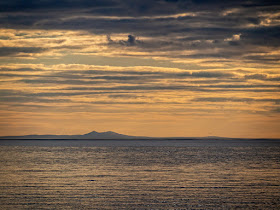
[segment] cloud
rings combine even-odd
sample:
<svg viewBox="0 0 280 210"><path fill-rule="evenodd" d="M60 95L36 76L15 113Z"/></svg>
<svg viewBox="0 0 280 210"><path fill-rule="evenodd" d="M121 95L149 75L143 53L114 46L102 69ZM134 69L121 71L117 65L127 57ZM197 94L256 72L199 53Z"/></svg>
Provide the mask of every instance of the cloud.
<svg viewBox="0 0 280 210"><path fill-rule="evenodd" d="M249 75L245 75L244 78L248 80L256 80L271 81L280 81L280 76L269 76L269 77L265 74L247 74Z"/></svg>
<svg viewBox="0 0 280 210"><path fill-rule="evenodd" d="M132 35L128 35L128 38L127 43L130 45L135 45L136 41L136 38Z"/></svg>
<svg viewBox="0 0 280 210"><path fill-rule="evenodd" d="M95 0L67 0L59 1L51 0L37 1L1 0L0 5L0 83L1 117L3 127L1 131L14 133L22 125L24 132L27 125L32 129L46 126L58 128L59 123L71 129L83 129L87 126L107 127L114 130L114 126L132 130L143 128L149 123L154 124L149 129L162 131L165 125L172 126L181 132L192 132L197 130L200 136L221 129L222 134L251 133L260 135L279 135L279 96L280 88L279 57L280 5L278 1L262 0L211 1L203 0ZM262 134L265 126L270 127L265 134ZM201 124L204 128L201 134ZM5 131L8 125L10 131ZM274 134L269 131L274 130Z"/></svg>
<svg viewBox="0 0 280 210"><path fill-rule="evenodd" d="M110 35L107 35L107 40L109 45L120 45L129 46L133 46L137 44L138 44L142 43L140 41L136 39L136 37L130 34L129 33L127 40L123 40L115 41L112 39Z"/></svg>
<svg viewBox="0 0 280 210"><path fill-rule="evenodd" d="M193 72L192 75L194 77L210 78L216 78L228 77L232 77L236 76L232 73L220 72L209 72L202 71L198 72Z"/></svg>
<svg viewBox="0 0 280 210"><path fill-rule="evenodd" d="M15 56L27 56L31 54L41 53L47 50L47 49L42 48L38 47L0 47L0 57Z"/></svg>
<svg viewBox="0 0 280 210"><path fill-rule="evenodd" d="M250 75L245 75L244 78L247 79L252 79L263 80L267 79L267 75L263 74L248 74Z"/></svg>
<svg viewBox="0 0 280 210"><path fill-rule="evenodd" d="M59 65L46 68L32 68L1 68L0 76L3 78L2 83L9 83L10 79L20 84L25 84L30 86L43 84L49 87L57 87L54 89L67 90L88 90L88 92L83 93L76 92L72 95L87 94L91 95L90 91L134 91L183 90L193 92L280 92L279 84L275 83L271 83L271 81L279 82L279 76L272 74L253 74L241 72L235 73L235 71L223 72L225 71L189 71L177 69L144 67L110 67L95 66L86 68L82 66L80 67L86 69L74 70L70 69L80 65L69 66L67 71L67 66L60 69ZM259 81L266 82L260 85Z"/></svg>
<svg viewBox="0 0 280 210"><path fill-rule="evenodd" d="M215 59L220 59L237 65L242 62L257 65L262 64L274 66L278 64L279 56L270 54L280 45L279 36L279 3L256 0L248 2L240 1L193 1L189 0L171 1L161 0L157 1L137 0L132 2L127 0L108 0L91 2L87 0L78 1L70 0L60 3L50 0L36 2L32 1L25 4L15 1L10 2L4 1L0 3L0 27L31 30L53 30L86 31L94 35L109 35L106 42L93 43L98 46L94 49L84 44L70 44L68 40L48 49L54 52L63 51L72 51L76 53L92 54L103 53L112 57L125 56L136 57L140 55L149 58L169 59L178 63L189 62L193 60L210 62L214 63ZM127 38L119 38L119 36L127 36ZM228 64L223 64L225 68Z"/></svg>
<svg viewBox="0 0 280 210"><path fill-rule="evenodd" d="M270 110L275 113L280 113L280 107L274 107Z"/></svg>
<svg viewBox="0 0 280 210"><path fill-rule="evenodd" d="M276 99L268 98L239 98L235 97L231 98L221 97L201 97L193 99L193 101L200 102L244 102L248 103L253 102L257 102L261 103L265 102L269 102L273 103L278 104L280 103L280 98Z"/></svg>

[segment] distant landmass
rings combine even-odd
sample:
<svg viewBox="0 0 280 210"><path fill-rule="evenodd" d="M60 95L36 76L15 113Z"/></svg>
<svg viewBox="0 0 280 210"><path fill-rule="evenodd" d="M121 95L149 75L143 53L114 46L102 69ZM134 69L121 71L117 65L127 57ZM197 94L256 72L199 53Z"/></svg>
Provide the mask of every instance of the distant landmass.
<svg viewBox="0 0 280 210"><path fill-rule="evenodd" d="M93 131L91 132L86 134L80 135L33 135L15 136L4 136L0 137L0 139L78 139L76 140L83 139L130 139L149 138L147 137L141 137L125 135L110 131L104 132L99 132Z"/></svg>
<svg viewBox="0 0 280 210"><path fill-rule="evenodd" d="M58 140L62 139L67 140L95 140L100 139L98 140L115 139L132 139L130 140L137 139L158 139L167 140L184 139L188 140L203 139L210 139L214 140L225 139L251 139L249 138L235 138L219 137L215 136L201 137L154 137L136 136L132 136L121 134L114 132L110 131L104 132L99 132L93 131L91 132L86 134L80 135L33 135L13 136L0 136L0 140L52 140Z"/></svg>

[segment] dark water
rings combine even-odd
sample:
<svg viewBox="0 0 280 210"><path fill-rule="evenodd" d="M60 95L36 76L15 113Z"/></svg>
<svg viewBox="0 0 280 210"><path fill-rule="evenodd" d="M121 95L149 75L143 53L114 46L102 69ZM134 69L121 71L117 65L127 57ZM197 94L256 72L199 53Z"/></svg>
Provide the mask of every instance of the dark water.
<svg viewBox="0 0 280 210"><path fill-rule="evenodd" d="M38 141L0 141L0 209L280 209L280 141L218 141L212 140L190 141L89 141Z"/></svg>

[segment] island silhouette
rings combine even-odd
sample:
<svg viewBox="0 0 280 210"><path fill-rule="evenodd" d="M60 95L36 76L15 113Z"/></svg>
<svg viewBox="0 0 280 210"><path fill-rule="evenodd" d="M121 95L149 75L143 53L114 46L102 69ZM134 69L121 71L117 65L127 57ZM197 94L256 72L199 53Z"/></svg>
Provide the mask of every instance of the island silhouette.
<svg viewBox="0 0 280 210"><path fill-rule="evenodd" d="M0 139L45 139L43 140L50 139L78 139L76 140L83 139L89 139L87 140L94 139L126 139L145 138L149 138L147 137L142 137L125 135L114 132L113 131L101 132L100 132L93 131L88 133L80 135L37 135L37 134L18 136L1 136Z"/></svg>
<svg viewBox="0 0 280 210"><path fill-rule="evenodd" d="M0 140L107 140L105 139L112 140L134 140L138 139L149 140L147 139L154 140L158 139L163 140L191 140L208 139L217 140L228 139L226 140L235 139L271 139L269 138L237 138L221 137L217 136L195 137L156 137L138 136L134 136L121 134L111 131L101 132L93 131L88 133L79 135L40 135L34 134L30 135L14 136L0 136Z"/></svg>

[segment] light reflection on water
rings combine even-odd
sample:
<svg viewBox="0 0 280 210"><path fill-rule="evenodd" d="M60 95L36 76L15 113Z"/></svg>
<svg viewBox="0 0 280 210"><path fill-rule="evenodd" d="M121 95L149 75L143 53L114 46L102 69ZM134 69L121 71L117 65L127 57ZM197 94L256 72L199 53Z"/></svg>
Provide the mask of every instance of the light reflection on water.
<svg viewBox="0 0 280 210"><path fill-rule="evenodd" d="M280 144L252 145L222 145L212 144L181 146L131 146L127 147L121 146L106 147L90 146L85 147L57 146L52 147L30 146L0 146L0 209L7 209L144 209L236 209L240 208L261 209L280 209Z"/></svg>

